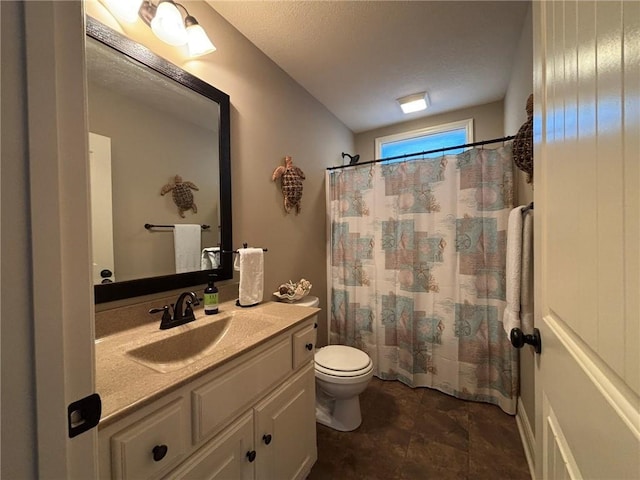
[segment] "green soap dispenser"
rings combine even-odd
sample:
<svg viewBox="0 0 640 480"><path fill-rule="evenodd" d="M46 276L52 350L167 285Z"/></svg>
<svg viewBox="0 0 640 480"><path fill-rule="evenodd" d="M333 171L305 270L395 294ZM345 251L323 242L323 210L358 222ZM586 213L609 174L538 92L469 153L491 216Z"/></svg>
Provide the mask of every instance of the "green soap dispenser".
<svg viewBox="0 0 640 480"><path fill-rule="evenodd" d="M218 288L214 286L215 275L210 274L208 284L204 291L204 312L208 315L217 314L219 310L218 309L219 300L218 299Z"/></svg>

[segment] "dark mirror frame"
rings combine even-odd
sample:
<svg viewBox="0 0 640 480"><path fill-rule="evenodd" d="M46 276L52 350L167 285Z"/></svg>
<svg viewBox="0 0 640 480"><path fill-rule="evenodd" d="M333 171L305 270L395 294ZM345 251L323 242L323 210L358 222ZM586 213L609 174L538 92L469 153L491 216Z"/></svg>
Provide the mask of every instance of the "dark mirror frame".
<svg viewBox="0 0 640 480"><path fill-rule="evenodd" d="M216 274L217 281L231 279L233 275L232 260L232 228L230 146L230 99L228 95L153 53L145 47L113 30L87 15L86 34L90 37L137 61L151 69L218 103L219 107L219 164L220 186L220 216L221 268L215 269L168 275L104 284L94 286L95 303L102 303L166 291L206 284L210 273Z"/></svg>

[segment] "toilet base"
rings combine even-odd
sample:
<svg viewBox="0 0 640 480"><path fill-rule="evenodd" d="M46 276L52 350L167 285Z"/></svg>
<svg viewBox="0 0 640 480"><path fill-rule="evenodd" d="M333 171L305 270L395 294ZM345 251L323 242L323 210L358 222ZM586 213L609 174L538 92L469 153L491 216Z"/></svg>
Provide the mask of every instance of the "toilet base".
<svg viewBox="0 0 640 480"><path fill-rule="evenodd" d="M358 428L362 422L359 398L357 395L353 397L345 399L336 399L326 398L316 402L316 422L338 431L352 431Z"/></svg>

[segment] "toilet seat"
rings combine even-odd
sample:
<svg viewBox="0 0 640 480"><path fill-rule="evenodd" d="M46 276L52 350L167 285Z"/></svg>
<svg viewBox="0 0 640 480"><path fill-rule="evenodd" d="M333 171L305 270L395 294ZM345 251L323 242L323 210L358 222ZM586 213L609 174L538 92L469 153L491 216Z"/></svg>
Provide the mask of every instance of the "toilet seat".
<svg viewBox="0 0 640 480"><path fill-rule="evenodd" d="M350 378L364 376L368 375L373 369L373 364L369 356L364 352L352 347L341 345L330 345L317 350L314 357L316 372L335 378Z"/></svg>

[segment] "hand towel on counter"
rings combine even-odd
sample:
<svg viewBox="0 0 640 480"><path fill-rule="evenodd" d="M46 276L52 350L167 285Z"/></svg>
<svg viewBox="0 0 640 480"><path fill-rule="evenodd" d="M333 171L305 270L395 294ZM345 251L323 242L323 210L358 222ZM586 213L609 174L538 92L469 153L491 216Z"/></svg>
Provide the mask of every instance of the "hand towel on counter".
<svg viewBox="0 0 640 480"><path fill-rule="evenodd" d="M533 332L533 241L533 211L530 211L524 215L523 223L522 256L521 286L520 301L520 312L521 328L526 335Z"/></svg>
<svg viewBox="0 0 640 480"><path fill-rule="evenodd" d="M219 263L220 247L206 247L202 250L201 257L201 270L216 269L219 267Z"/></svg>
<svg viewBox="0 0 640 480"><path fill-rule="evenodd" d="M506 305L503 317L503 327L509 338L512 328L520 328L520 301L521 281L522 259L522 229L523 225L522 214L522 210L525 206L518 206L511 211L508 218L507 235L506 268Z"/></svg>
<svg viewBox="0 0 640 480"><path fill-rule="evenodd" d="M194 224L174 224L174 241L175 259L176 273L180 273L196 271L200 270L201 260L201 226Z"/></svg>
<svg viewBox="0 0 640 480"><path fill-rule="evenodd" d="M238 250L234 263L234 269L240 272L238 306L245 307L256 305L263 300L264 278L263 265L264 265L262 248L243 248Z"/></svg>

